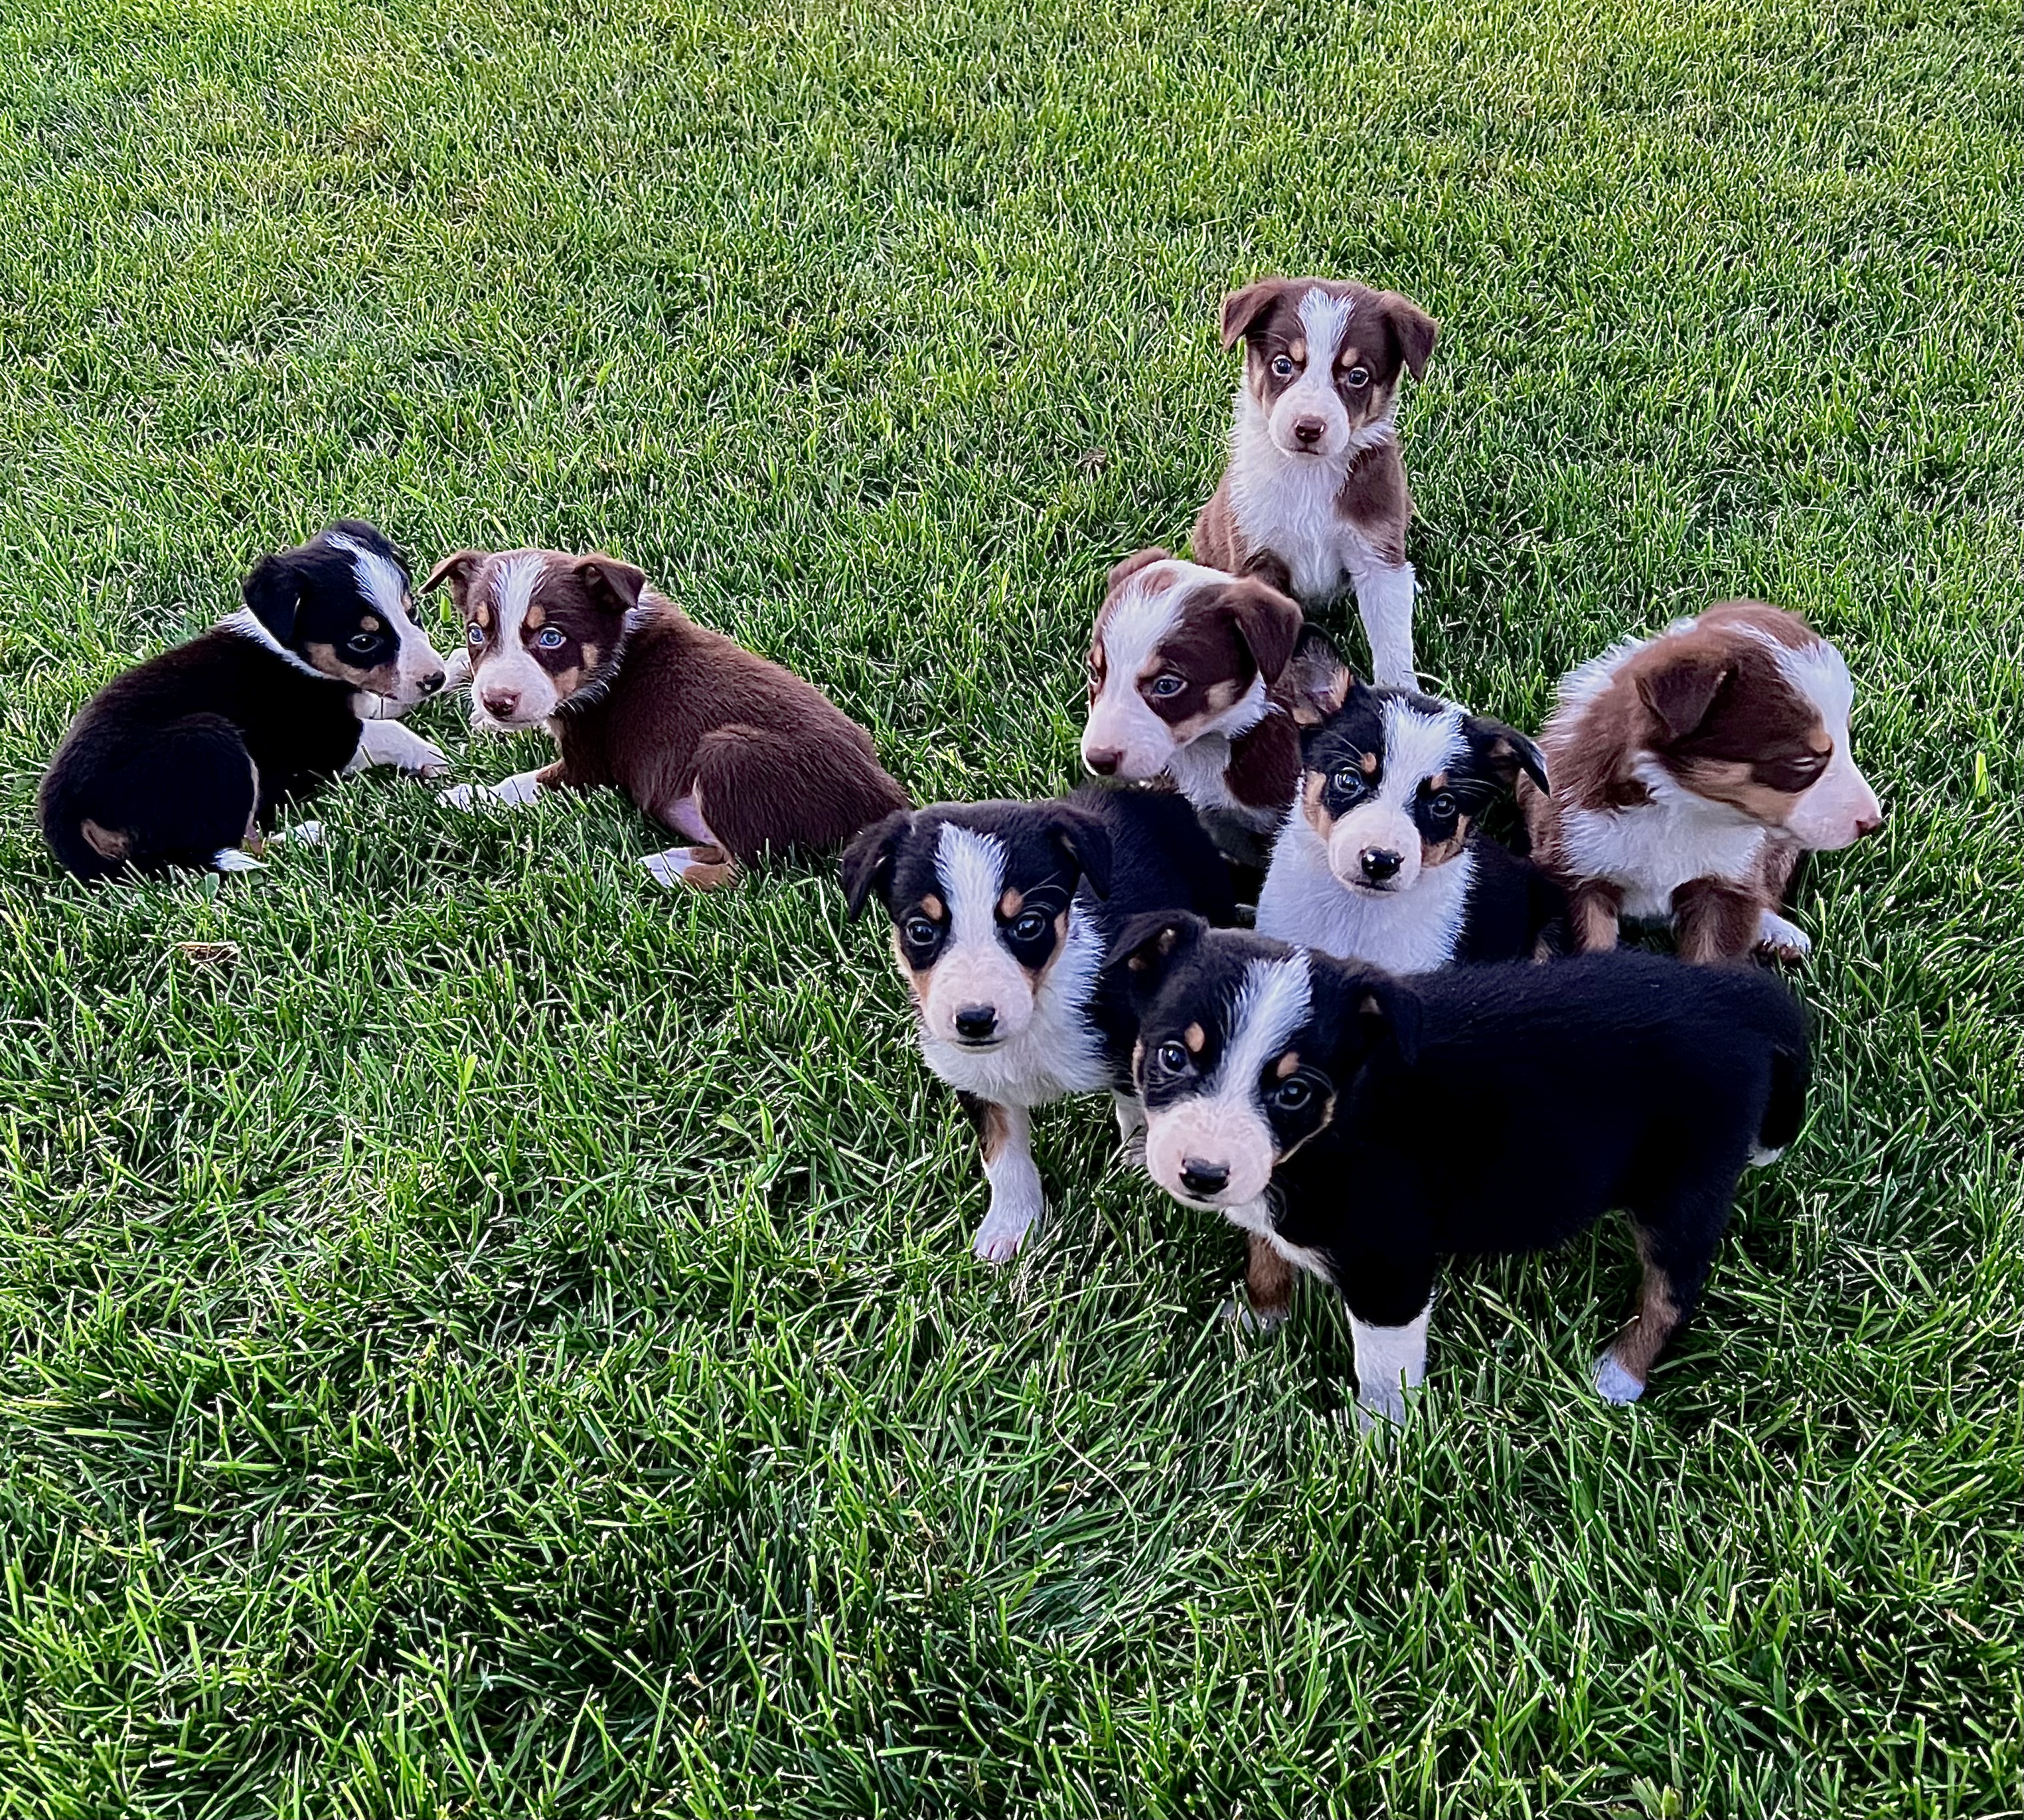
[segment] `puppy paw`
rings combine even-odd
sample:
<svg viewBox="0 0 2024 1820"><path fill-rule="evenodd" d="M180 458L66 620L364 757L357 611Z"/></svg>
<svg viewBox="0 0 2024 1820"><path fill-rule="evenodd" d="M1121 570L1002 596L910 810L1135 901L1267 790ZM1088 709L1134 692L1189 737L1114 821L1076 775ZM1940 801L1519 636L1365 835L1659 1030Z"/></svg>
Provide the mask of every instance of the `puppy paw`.
<svg viewBox="0 0 2024 1820"><path fill-rule="evenodd" d="M1812 939L1786 917L1767 910L1761 914L1757 943L1758 949L1784 962L1795 964L1805 959L1813 947Z"/></svg>
<svg viewBox="0 0 2024 1820"><path fill-rule="evenodd" d="M1290 1311L1285 1307L1259 1309L1252 1305L1246 1297L1234 1296L1222 1302L1218 1311L1219 1319L1245 1335L1258 1338L1270 1337L1285 1321Z"/></svg>
<svg viewBox="0 0 2024 1820"><path fill-rule="evenodd" d="M1007 1263L1018 1253L1034 1221L1032 1215L1004 1217L993 1209L978 1229L973 1240L973 1251L982 1261L996 1265Z"/></svg>
<svg viewBox="0 0 2024 1820"><path fill-rule="evenodd" d="M447 806L466 812L476 811L484 802L496 801L490 789L485 785L468 783L454 786L439 793L438 800Z"/></svg>
<svg viewBox="0 0 2024 1820"><path fill-rule="evenodd" d="M272 838L273 842L315 848L322 844L324 834L324 825L319 821L310 820L293 824L276 833Z"/></svg>
<svg viewBox="0 0 2024 1820"><path fill-rule="evenodd" d="M669 888L683 886L705 890L730 883L737 872L735 862L719 847L674 848L641 859L640 865L657 883Z"/></svg>
<svg viewBox="0 0 2024 1820"><path fill-rule="evenodd" d="M1612 1353L1606 1352L1594 1360L1592 1375L1597 1393L1605 1402L1618 1407L1635 1403L1642 1396L1645 1385L1634 1377L1619 1362Z"/></svg>
<svg viewBox="0 0 2024 1820"><path fill-rule="evenodd" d="M1358 1434L1363 1436L1377 1435L1387 1439L1394 1438L1404 1426L1406 1412L1403 1396L1371 1397L1360 1392L1355 1408Z"/></svg>
<svg viewBox="0 0 2024 1820"><path fill-rule="evenodd" d="M221 873L243 873L266 870L265 862L241 848L225 848L214 854L209 862L210 869Z"/></svg>

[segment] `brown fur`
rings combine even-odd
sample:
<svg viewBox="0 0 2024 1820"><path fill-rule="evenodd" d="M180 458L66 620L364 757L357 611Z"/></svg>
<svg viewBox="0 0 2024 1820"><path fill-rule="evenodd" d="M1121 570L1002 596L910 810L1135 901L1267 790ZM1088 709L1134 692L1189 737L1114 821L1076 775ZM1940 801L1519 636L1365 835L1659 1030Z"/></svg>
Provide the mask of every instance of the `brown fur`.
<svg viewBox="0 0 2024 1820"><path fill-rule="evenodd" d="M1246 1297L1253 1317L1263 1324L1270 1324L1283 1318L1290 1308L1295 1274L1294 1268L1261 1235L1249 1234L1245 1286Z"/></svg>

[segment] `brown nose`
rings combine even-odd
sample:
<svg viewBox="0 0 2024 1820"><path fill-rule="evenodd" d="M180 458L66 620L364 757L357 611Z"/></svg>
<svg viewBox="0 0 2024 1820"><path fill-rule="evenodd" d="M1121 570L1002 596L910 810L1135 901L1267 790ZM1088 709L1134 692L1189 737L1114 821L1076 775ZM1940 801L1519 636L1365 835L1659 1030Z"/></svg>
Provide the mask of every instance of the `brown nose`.
<svg viewBox="0 0 2024 1820"><path fill-rule="evenodd" d="M1885 818L1881 808L1875 816L1859 818L1855 824L1856 836L1859 839L1876 833L1883 825Z"/></svg>
<svg viewBox="0 0 2024 1820"><path fill-rule="evenodd" d="M1295 440L1304 447L1314 445L1321 441L1326 427L1319 417L1304 416L1296 420L1292 430Z"/></svg>
<svg viewBox="0 0 2024 1820"><path fill-rule="evenodd" d="M1097 775L1108 776L1114 775L1121 761L1123 755L1120 750L1115 749L1099 749L1087 751L1085 754L1085 764L1090 771Z"/></svg>
<svg viewBox="0 0 2024 1820"><path fill-rule="evenodd" d="M485 690L482 698L486 710L496 717L509 718L516 712L519 705L520 697L517 692L507 690Z"/></svg>

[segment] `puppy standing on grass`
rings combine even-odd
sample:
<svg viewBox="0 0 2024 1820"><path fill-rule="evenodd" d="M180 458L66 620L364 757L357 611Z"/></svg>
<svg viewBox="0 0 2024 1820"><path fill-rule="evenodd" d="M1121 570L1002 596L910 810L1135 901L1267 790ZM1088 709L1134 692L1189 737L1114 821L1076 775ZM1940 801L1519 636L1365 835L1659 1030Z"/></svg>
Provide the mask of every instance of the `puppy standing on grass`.
<svg viewBox="0 0 2024 1820"><path fill-rule="evenodd" d="M646 588L643 571L611 558L526 549L493 555L467 549L439 562L424 588L447 581L466 624L475 727L503 732L544 726L559 749L555 763L490 786L464 786L445 794L456 807L529 804L544 789L618 787L641 810L696 844L669 849L641 862L659 882L706 888L726 882L765 853L831 848L907 800L878 764L869 737L808 683L692 621L671 602Z"/></svg>
<svg viewBox="0 0 2024 1820"><path fill-rule="evenodd" d="M379 764L428 776L449 769L440 750L379 712L406 709L442 691L446 670L414 617L408 571L397 549L370 524L342 520L303 545L263 557L242 583L244 608L205 633L141 664L107 685L78 713L42 783L38 807L42 830L57 859L85 881L176 868L258 869L245 848L272 829L282 806L315 793L333 778Z"/></svg>
<svg viewBox="0 0 2024 1820"><path fill-rule="evenodd" d="M1437 338L1435 321L1406 298L1351 283L1271 278L1230 294L1222 308L1222 339L1226 349L1242 338L1246 348L1227 470L1194 528L1191 551L1197 562L1238 574L1257 574L1310 608L1326 606L1352 587L1371 648L1373 679L1381 686L1416 686L1411 626L1416 577L1404 549L1412 504L1395 433L1396 394L1402 371L1421 378Z"/></svg>
<svg viewBox="0 0 2024 1820"><path fill-rule="evenodd" d="M973 1249L989 1262L1009 1260L1043 1209L1043 1194L1030 1148L1030 1108L1068 1095L1113 1089L1120 1133L1128 1143L1143 1121L1129 1082L1131 1025L1119 983L1100 971L1109 941L1126 917L1150 909L1200 911L1226 923L1234 914L1224 865L1186 804L1174 796L1086 789L1063 800L940 805L893 815L860 834L845 855L842 875L852 917L876 893L893 921L894 955L914 1000L922 1053L932 1070L954 1088L977 1127L992 1197Z"/></svg>
<svg viewBox="0 0 2024 1820"><path fill-rule="evenodd" d="M1321 1276L1341 1289L1351 1314L1360 1403L1395 1422L1424 1374L1426 1335L1439 1254L1514 1254L1556 1247L1618 1207L1631 1216L1644 1275L1637 1313L1593 1364L1597 1391L1612 1404L1638 1398L1659 1353L1698 1300L1747 1163L1769 1161L1798 1134L1809 1082L1804 1014L1777 980L1754 969L1694 969L1642 953L1586 956L1544 969L1524 964L1452 969L1410 981L1183 917L1138 920L1120 935L1117 962L1140 1024L1135 1071L1147 1116L1146 1163L1154 1180L1182 1204L1215 1210L1267 1242L1283 1266L1275 1281L1249 1284L1254 1303L1283 1307L1293 1269Z"/></svg>

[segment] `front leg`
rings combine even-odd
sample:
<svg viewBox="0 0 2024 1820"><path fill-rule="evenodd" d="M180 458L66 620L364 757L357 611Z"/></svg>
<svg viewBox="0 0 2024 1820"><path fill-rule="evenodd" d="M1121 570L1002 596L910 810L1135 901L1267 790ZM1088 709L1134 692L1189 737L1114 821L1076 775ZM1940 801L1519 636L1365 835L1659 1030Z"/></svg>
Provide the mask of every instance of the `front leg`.
<svg viewBox="0 0 2024 1820"><path fill-rule="evenodd" d="M1412 1320L1396 1326L1364 1322L1351 1313L1351 1324L1362 1424L1366 1430L1375 1425L1373 1418L1402 1425L1406 1415L1407 1393L1417 1390L1424 1381L1426 1357L1426 1335L1432 1309L1431 1291L1424 1305Z"/></svg>
<svg viewBox="0 0 2024 1820"><path fill-rule="evenodd" d="M1028 1229L1044 1210L1041 1185L1030 1151L1030 1122L1028 1111L959 1091L959 1098L977 1128L991 1199L988 1209L973 1240L973 1249L981 1258L996 1264L1007 1262L1018 1251Z"/></svg>
<svg viewBox="0 0 2024 1820"><path fill-rule="evenodd" d="M393 765L405 774L432 777L446 774L450 768L449 760L440 749L394 720L372 720L362 722L359 742L350 760L343 768L348 775L376 764Z"/></svg>
<svg viewBox="0 0 2024 1820"><path fill-rule="evenodd" d="M1417 687L1412 634L1415 572L1410 562L1394 566L1373 566L1358 569L1353 578L1358 606L1370 647L1373 680L1378 687Z"/></svg>
<svg viewBox="0 0 2024 1820"><path fill-rule="evenodd" d="M1147 1119L1144 1107L1136 1095L1113 1091L1113 1109L1119 1133L1120 1142L1128 1163L1142 1166L1145 1162Z"/></svg>
<svg viewBox="0 0 2024 1820"><path fill-rule="evenodd" d="M1575 887L1570 895L1569 923L1575 953L1611 952L1619 944L1621 894L1615 887L1598 881L1586 881Z"/></svg>
<svg viewBox="0 0 2024 1820"><path fill-rule="evenodd" d="M532 804L545 791L563 787L566 782L560 760L539 770L511 775L495 785L470 784L458 785L442 793L439 800L450 807L471 811L482 807L522 807Z"/></svg>
<svg viewBox="0 0 2024 1820"><path fill-rule="evenodd" d="M1695 965L1710 965L1747 958L1758 944L1763 908L1755 892L1718 878L1703 878L1689 881L1674 892L1673 904L1678 923L1678 950L1680 959Z"/></svg>

